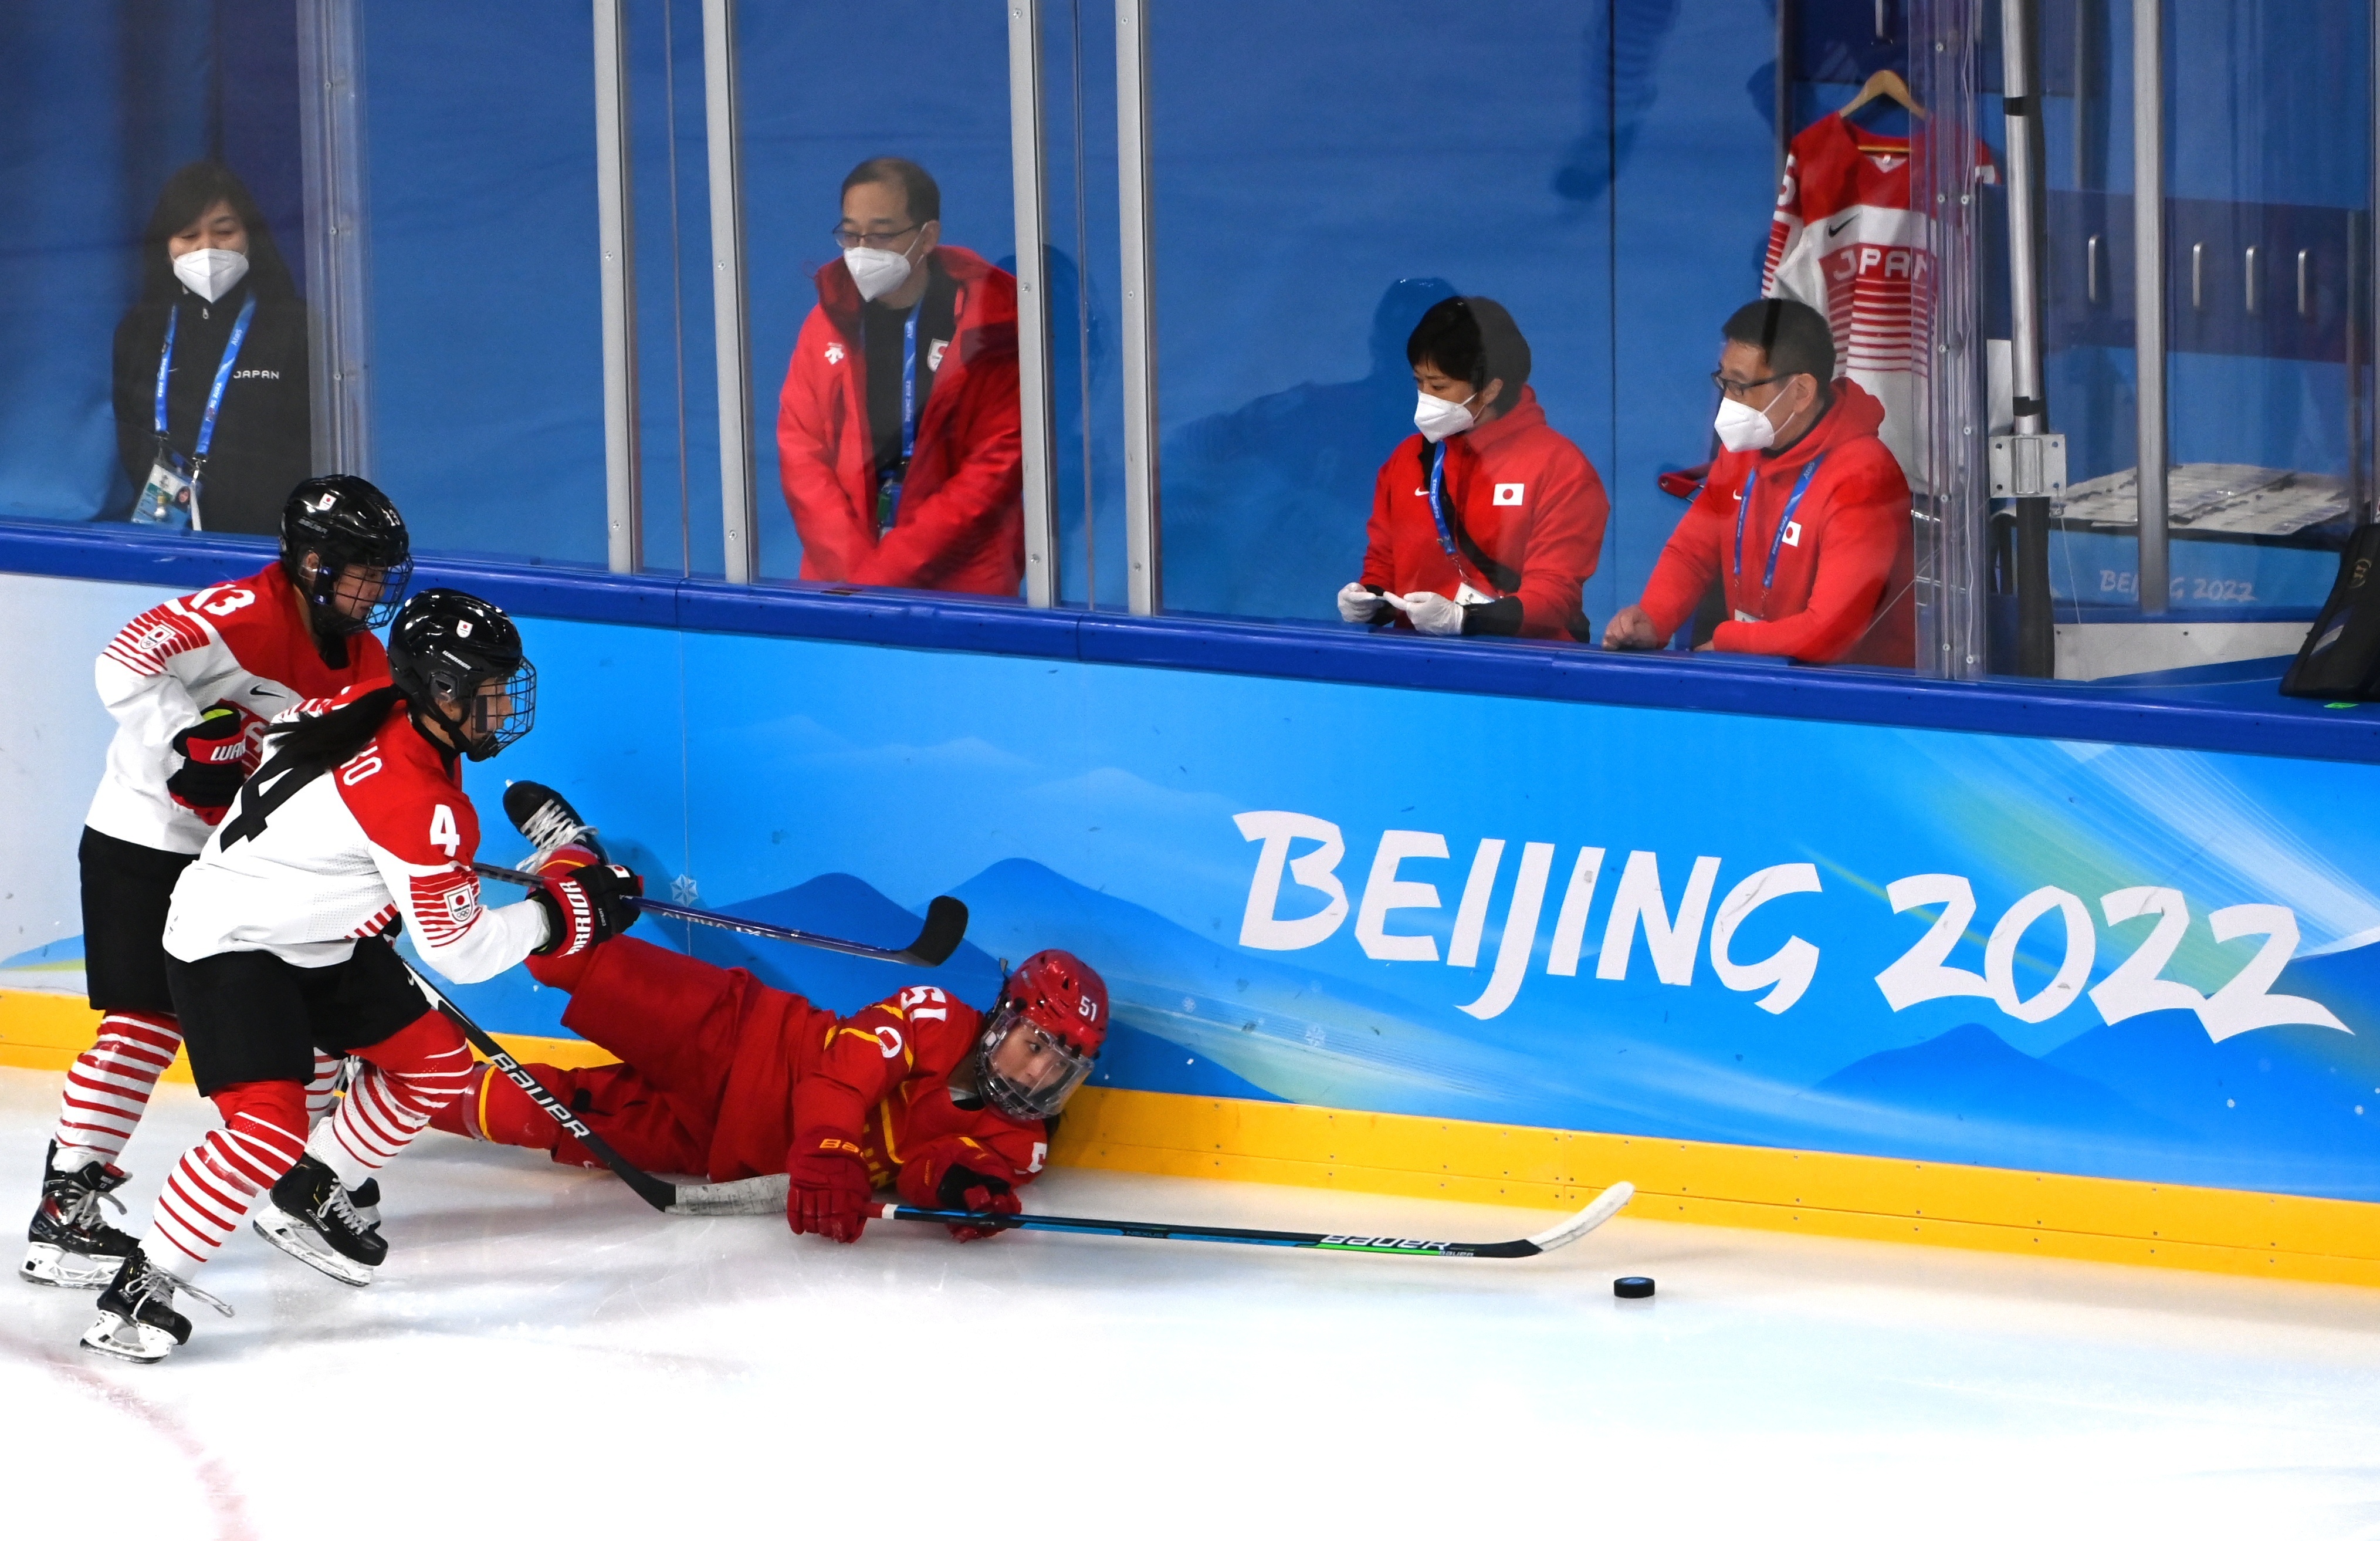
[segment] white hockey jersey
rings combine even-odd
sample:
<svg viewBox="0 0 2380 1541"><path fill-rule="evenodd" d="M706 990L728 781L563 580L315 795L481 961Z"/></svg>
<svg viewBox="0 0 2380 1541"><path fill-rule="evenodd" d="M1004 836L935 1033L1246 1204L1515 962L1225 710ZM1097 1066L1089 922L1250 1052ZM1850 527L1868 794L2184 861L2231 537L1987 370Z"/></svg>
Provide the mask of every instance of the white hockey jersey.
<svg viewBox="0 0 2380 1541"><path fill-rule="evenodd" d="M166 781L182 764L170 741L220 700L238 707L249 737L245 768L255 768L266 722L307 699L333 696L355 683L385 679L389 668L382 643L368 632L348 638L346 667L326 666L317 651L298 595L277 564L248 578L167 601L134 618L103 650L93 667L98 694L118 724L86 822L92 829L135 844L181 854L197 853L208 837L208 825L167 792Z"/></svg>
<svg viewBox="0 0 2380 1541"><path fill-rule="evenodd" d="M480 834L475 810L462 789L460 770L416 728L400 704L370 742L347 761L290 791L283 785L293 771L264 765L177 882L164 937L166 951L188 962L227 951L261 950L301 967L328 967L348 960L358 940L382 935L401 917L421 959L455 984L479 983L512 967L547 939L546 912L534 901L486 909L473 867ZM373 682L352 687L339 701L309 703L306 711L323 711L373 689Z"/></svg>
<svg viewBox="0 0 2380 1541"><path fill-rule="evenodd" d="M1764 296L1797 300L1826 314L1837 345L1840 371L1878 398L1887 411L1879 435L1898 459L1914 492L1930 487L1926 452L1927 396L1924 352L1931 324L1931 216L1912 207L1912 140L1876 135L1834 114L1798 133L1791 144L1772 221L1764 275ZM1975 183L1998 180L1986 149L1976 146Z"/></svg>

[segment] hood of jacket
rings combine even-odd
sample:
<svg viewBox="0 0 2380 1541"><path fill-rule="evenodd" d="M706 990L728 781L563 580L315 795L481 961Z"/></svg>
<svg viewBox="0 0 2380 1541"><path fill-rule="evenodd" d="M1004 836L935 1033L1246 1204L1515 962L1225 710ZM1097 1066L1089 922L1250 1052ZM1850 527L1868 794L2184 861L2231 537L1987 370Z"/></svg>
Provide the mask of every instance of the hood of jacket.
<svg viewBox="0 0 2380 1541"><path fill-rule="evenodd" d="M1815 427L1790 446L1780 451L1740 451L1750 462L1754 473L1766 477L1786 469L1796 470L1840 446L1858 438L1876 436L1886 415L1882 402L1848 377L1833 382L1834 401Z"/></svg>

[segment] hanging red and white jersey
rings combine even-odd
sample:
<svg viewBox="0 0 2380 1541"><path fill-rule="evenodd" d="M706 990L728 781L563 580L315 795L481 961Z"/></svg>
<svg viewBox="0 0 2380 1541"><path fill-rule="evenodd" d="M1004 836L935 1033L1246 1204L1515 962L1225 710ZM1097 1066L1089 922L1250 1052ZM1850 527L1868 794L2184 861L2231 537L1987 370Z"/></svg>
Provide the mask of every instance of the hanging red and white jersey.
<svg viewBox="0 0 2380 1541"><path fill-rule="evenodd" d="M1764 296L1797 300L1826 314L1837 345L1840 371L1878 398L1887 412L1879 435L1899 459L1913 490L1926 489L1926 392L1922 353L1930 326L1932 219L1912 206L1912 140L1873 134L1837 115L1828 115L1794 136L1773 217L1764 273ZM1987 185L1998 178L1987 150L1978 145L1975 182Z"/></svg>
<svg viewBox="0 0 2380 1541"><path fill-rule="evenodd" d="M387 932L401 916L421 959L454 984L476 984L516 964L547 938L546 913L533 900L486 909L473 867L480 833L476 812L462 789L460 772L416 728L401 702L371 741L346 762L276 797L286 772L263 765L176 884L163 941L168 953L188 962L226 951L266 951L299 967L327 967L348 960L358 940ZM307 712L325 711L374 687L355 686L337 701L307 703Z"/></svg>
<svg viewBox="0 0 2380 1541"><path fill-rule="evenodd" d="M352 684L385 680L389 669L382 642L367 632L347 639L346 667L323 663L295 590L277 563L252 576L167 601L140 614L122 629L93 666L98 694L118 724L86 823L94 830L135 844L180 854L196 853L207 840L209 826L167 793L166 781L182 764L170 740L220 700L238 706L247 733L246 768L252 770L261 757L262 730L271 719L308 699L334 696Z"/></svg>

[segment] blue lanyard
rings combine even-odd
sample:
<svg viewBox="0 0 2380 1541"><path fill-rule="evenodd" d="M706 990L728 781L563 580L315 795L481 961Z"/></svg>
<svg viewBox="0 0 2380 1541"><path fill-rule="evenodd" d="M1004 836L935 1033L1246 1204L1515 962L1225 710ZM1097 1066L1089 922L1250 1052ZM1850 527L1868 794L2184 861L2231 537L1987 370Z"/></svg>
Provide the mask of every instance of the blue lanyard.
<svg viewBox="0 0 2380 1541"><path fill-rule="evenodd" d="M1776 527L1762 580L1764 593L1772 586L1785 532L1791 526L1798 508L1824 458L1823 453L1808 464L1799 478ZM1747 514L1758 484L1757 468L1748 479L1744 494L1740 496L1732 575L1742 577L1742 548Z"/></svg>
<svg viewBox="0 0 2380 1541"><path fill-rule="evenodd" d="M907 463L913 456L916 433L915 382L918 320L926 301L922 294L917 303L912 307L905 325L902 396L902 459L905 476Z"/></svg>
<svg viewBox="0 0 2380 1541"><path fill-rule="evenodd" d="M209 452L222 400L256 309L256 296L251 292L241 308L214 377L193 450L193 461L203 460ZM178 323L179 303L171 310L158 372L155 391L155 431L162 441L168 434L167 386Z"/></svg>
<svg viewBox="0 0 2380 1541"><path fill-rule="evenodd" d="M1430 506L1439 542L1450 560L1455 562L1460 572L1460 559L1457 544L1452 535L1445 508L1443 491L1444 469L1450 447L1449 441L1441 441L1436 446L1437 453L1432 465L1428 485Z"/></svg>

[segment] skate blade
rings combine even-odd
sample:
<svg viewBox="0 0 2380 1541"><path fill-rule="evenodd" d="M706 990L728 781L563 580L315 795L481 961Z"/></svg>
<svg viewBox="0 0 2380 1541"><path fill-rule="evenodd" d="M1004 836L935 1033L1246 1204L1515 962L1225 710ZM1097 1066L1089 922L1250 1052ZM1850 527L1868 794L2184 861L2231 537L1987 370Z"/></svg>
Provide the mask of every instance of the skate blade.
<svg viewBox="0 0 2380 1541"><path fill-rule="evenodd" d="M163 1361L179 1344L170 1332L105 1312L82 1337L79 1342L84 1349L128 1363L152 1364Z"/></svg>
<svg viewBox="0 0 2380 1541"><path fill-rule="evenodd" d="M87 1257L48 1243L34 1243L30 1247L18 1270L18 1278L27 1282L49 1287L93 1290L103 1290L113 1279L124 1260L119 1256L94 1255Z"/></svg>
<svg viewBox="0 0 2380 1541"><path fill-rule="evenodd" d="M325 1247L310 1227L267 1202L252 1217L252 1227L259 1235L283 1252L336 1281L359 1289L372 1282L373 1270Z"/></svg>

